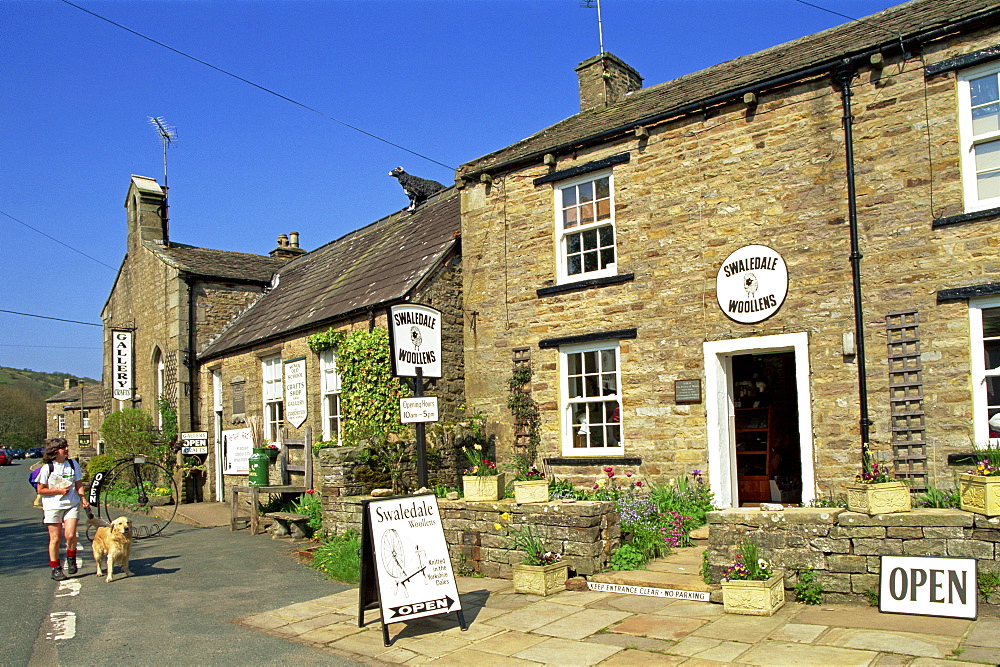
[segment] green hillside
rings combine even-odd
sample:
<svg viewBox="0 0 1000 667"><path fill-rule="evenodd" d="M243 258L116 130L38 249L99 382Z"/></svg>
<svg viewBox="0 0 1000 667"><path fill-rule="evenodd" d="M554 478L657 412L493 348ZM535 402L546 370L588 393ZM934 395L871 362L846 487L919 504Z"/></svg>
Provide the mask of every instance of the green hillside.
<svg viewBox="0 0 1000 667"><path fill-rule="evenodd" d="M48 398L63 390L65 378L76 379L88 385L95 385L100 384L99 380L88 378L79 378L69 373L48 373L22 369L17 369L0 366L0 386L8 385L23 388L43 398Z"/></svg>

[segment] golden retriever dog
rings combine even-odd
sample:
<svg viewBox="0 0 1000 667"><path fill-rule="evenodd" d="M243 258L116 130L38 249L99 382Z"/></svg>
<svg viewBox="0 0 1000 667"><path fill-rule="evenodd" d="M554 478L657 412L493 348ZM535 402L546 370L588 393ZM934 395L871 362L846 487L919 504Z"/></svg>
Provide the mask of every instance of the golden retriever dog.
<svg viewBox="0 0 1000 667"><path fill-rule="evenodd" d="M131 544L131 522L128 517L123 516L114 520L107 526L97 528L92 543L93 556L96 563L96 576L102 576L102 559L107 558L107 582L112 582L114 565L120 565L125 575L130 577L129 563Z"/></svg>

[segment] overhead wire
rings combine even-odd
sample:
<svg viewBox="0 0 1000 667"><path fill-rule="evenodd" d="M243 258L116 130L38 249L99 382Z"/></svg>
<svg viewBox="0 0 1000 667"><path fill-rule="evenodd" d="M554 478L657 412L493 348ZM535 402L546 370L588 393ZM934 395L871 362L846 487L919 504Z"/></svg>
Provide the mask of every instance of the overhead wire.
<svg viewBox="0 0 1000 667"><path fill-rule="evenodd" d="M116 272L117 268L109 265L100 260L77 249L56 238L33 226L1 210L0 214L18 223L75 252Z"/></svg>
<svg viewBox="0 0 1000 667"><path fill-rule="evenodd" d="M99 327L103 327L103 324L78 321L66 319L40 315L0 309L0 313L5 313L51 320L85 325Z"/></svg>
<svg viewBox="0 0 1000 667"><path fill-rule="evenodd" d="M311 112L374 139L450 170L454 171L456 168L398 144L346 122L331 116L317 109L210 63L130 28L99 14L67 0L60 1L81 11L181 56L187 58L216 71Z"/></svg>

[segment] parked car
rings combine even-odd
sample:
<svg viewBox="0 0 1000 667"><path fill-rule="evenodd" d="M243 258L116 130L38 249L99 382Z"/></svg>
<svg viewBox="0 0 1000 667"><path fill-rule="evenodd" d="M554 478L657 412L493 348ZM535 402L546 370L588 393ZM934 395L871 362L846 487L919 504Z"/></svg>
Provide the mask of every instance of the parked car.
<svg viewBox="0 0 1000 667"><path fill-rule="evenodd" d="M9 454L7 450L0 449L0 466L8 465L12 465L12 455Z"/></svg>
<svg viewBox="0 0 1000 667"><path fill-rule="evenodd" d="M36 447L28 450L27 458L41 458L44 451L44 447Z"/></svg>
<svg viewBox="0 0 1000 667"><path fill-rule="evenodd" d="M23 459L26 457L26 453L24 449L18 448L14 448L9 450L13 455L14 460Z"/></svg>

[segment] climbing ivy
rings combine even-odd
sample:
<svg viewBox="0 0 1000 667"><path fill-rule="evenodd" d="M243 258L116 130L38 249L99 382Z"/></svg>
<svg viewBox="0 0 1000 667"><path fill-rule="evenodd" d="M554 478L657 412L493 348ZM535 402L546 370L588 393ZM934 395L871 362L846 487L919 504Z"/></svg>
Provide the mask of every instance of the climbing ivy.
<svg viewBox="0 0 1000 667"><path fill-rule="evenodd" d="M409 393L404 382L392 376L388 331L384 328L377 328L371 331L359 330L349 332L330 330L307 337L307 344L314 353L336 348L337 356L337 368L341 378L341 412L343 427L342 440L345 445L352 446L364 441L379 443L388 441L390 434L400 435L407 432L407 426L400 423L399 399Z"/></svg>
<svg viewBox="0 0 1000 667"><path fill-rule="evenodd" d="M519 427L524 429L528 436L528 450L526 458L529 463L534 461L540 441L540 430L541 420L539 406L525 387L532 379L532 369L528 363L514 364L511 377L508 381L508 394L507 405L512 414L516 431Z"/></svg>

